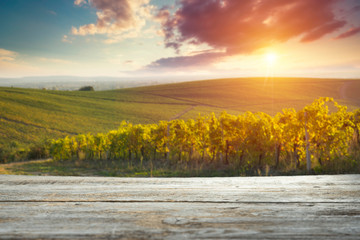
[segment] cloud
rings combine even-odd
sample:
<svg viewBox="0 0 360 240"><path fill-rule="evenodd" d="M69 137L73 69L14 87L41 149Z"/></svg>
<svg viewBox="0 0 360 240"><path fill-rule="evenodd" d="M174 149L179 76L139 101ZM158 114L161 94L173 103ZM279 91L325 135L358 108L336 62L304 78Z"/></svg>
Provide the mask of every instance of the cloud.
<svg viewBox="0 0 360 240"><path fill-rule="evenodd" d="M176 11L165 7L159 10L156 18L161 24L165 47L175 49L178 54L183 46L191 44L197 46L205 43L214 50L225 49L226 54L216 57L218 60L222 57L243 54L250 54L260 49L268 47L276 43L286 42L291 39L299 38L301 42L309 42L317 40L326 35L334 32L345 26L347 21L336 19L334 5L340 0L240 0L181 0ZM210 62L206 55L201 54L190 57L181 57L164 59L160 59L149 66L157 65L175 66L174 62L183 65L180 61L191 62L195 60Z"/></svg>
<svg viewBox="0 0 360 240"><path fill-rule="evenodd" d="M183 56L164 58L159 59L146 66L146 70L154 70L159 69L163 70L170 69L181 69L179 70L188 69L197 69L202 66L207 66L212 64L216 62L225 56L225 53L217 52L207 52L191 56Z"/></svg>
<svg viewBox="0 0 360 240"><path fill-rule="evenodd" d="M55 11L49 10L47 12L52 15L56 16L57 14Z"/></svg>
<svg viewBox="0 0 360 240"><path fill-rule="evenodd" d="M0 48L0 61L3 62L10 62L15 61L16 58L18 54L17 52L12 51Z"/></svg>
<svg viewBox="0 0 360 240"><path fill-rule="evenodd" d="M33 66L26 62L21 59L21 55L17 52L1 48L0 49L0 77L13 77L24 76L26 71L27 73L31 72L34 73L35 69Z"/></svg>
<svg viewBox="0 0 360 240"><path fill-rule="evenodd" d="M360 5L356 5L358 6L354 6L352 9L353 13L354 12L360 11Z"/></svg>
<svg viewBox="0 0 360 240"><path fill-rule="evenodd" d="M309 42L314 41L329 33L330 33L344 26L347 23L344 21L337 21L330 23L320 27L314 30L305 35L301 40L301 42Z"/></svg>
<svg viewBox="0 0 360 240"><path fill-rule="evenodd" d="M68 43L72 43L72 40L69 39L68 35L64 35L62 39L62 42Z"/></svg>
<svg viewBox="0 0 360 240"><path fill-rule="evenodd" d="M208 1L198 0L182 0L179 8L174 14L170 14L170 11L166 9L159 11L158 17L162 23L162 28L165 39L166 46L177 48L186 42L190 42L194 44L206 43L215 48L222 47L227 48L229 52L242 53L249 53L260 48L268 46L275 42L283 42L295 37L302 36L303 42L316 40L327 34L332 32L344 26L346 22L335 19L335 15L333 11L333 4L338 0L262 0L258 1L250 0L212 0Z"/></svg>
<svg viewBox="0 0 360 240"><path fill-rule="evenodd" d="M78 6L82 6L82 5L87 3L87 1L85 0L75 0L74 3L74 4Z"/></svg>
<svg viewBox="0 0 360 240"><path fill-rule="evenodd" d="M66 60L54 58L50 58L40 57L38 59L43 62L51 63L60 64L72 64L73 62Z"/></svg>
<svg viewBox="0 0 360 240"><path fill-rule="evenodd" d="M77 27L72 27L71 33L74 35L79 35L81 36L99 34L107 34L108 36L106 43L111 43L118 42L126 38L132 38L138 36L141 28L145 26L146 22L151 16L151 12L154 7L148 3L151 0L89 0L88 2L84 0L75 0L74 4L80 6L86 4L90 4L90 6L97 9L96 13L97 17L96 23L91 23Z"/></svg>
<svg viewBox="0 0 360 240"><path fill-rule="evenodd" d="M343 33L342 33L333 39L338 39L347 38L357 34L360 33L360 27L356 27L358 28L352 28L347 31Z"/></svg>

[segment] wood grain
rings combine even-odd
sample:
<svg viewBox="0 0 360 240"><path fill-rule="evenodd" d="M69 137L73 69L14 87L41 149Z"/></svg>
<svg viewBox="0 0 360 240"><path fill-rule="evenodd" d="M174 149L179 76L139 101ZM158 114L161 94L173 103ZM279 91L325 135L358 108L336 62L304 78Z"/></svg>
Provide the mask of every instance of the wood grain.
<svg viewBox="0 0 360 240"><path fill-rule="evenodd" d="M273 177L207 178L122 178L76 177L24 176L0 175L0 239L7 239L179 239L360 239L360 175L355 175Z"/></svg>

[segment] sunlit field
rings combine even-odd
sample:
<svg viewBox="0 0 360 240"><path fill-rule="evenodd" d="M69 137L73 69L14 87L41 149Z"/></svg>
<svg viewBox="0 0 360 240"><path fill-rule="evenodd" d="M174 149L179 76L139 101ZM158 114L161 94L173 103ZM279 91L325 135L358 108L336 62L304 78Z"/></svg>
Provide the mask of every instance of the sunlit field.
<svg viewBox="0 0 360 240"><path fill-rule="evenodd" d="M294 108L298 110L320 97L331 97L341 104L346 105L350 111L360 107L360 84L358 80L327 79L308 79L280 78L269 79L261 78L223 79L164 85L148 87L95 92L59 91L7 88L0 88L1 110L1 127L0 143L5 144L16 142L21 145L41 142L47 139L68 135L92 132L96 133L105 132L117 128L123 120L136 124L156 123L161 120L170 120L174 118L188 119L197 117L198 114L209 114L214 111L217 115L224 111L236 115L247 111L256 112L261 111L273 116L285 108ZM23 131L29 133L24 135Z"/></svg>
<svg viewBox="0 0 360 240"><path fill-rule="evenodd" d="M324 109L315 110L325 113L323 120L314 117L310 130L313 159L313 165L318 172L340 172L357 171L356 136L356 125L354 117L360 102L360 96L356 94L360 84L358 80L290 78L244 78L242 79L220 79L98 92L59 91L1 88L3 105L2 126L2 161L5 162L52 157L57 161L71 161L66 164L75 164L83 168L102 169L100 174L120 176L161 176L169 174L179 176L243 175L282 174L293 171L300 173L306 169L305 154L304 119L301 118L304 107L313 105L319 97L329 96L345 108L340 111L333 103L324 105ZM295 130L294 135L284 136L286 132L293 131L291 125ZM326 128L318 128L316 124L326 124ZM50 171L50 174L61 174L61 171ZM289 117L294 119L295 123L290 123ZM351 127L346 121L354 121ZM200 122L205 125L200 128ZM340 121L340 125L334 126ZM65 138L56 142L60 138Z"/></svg>

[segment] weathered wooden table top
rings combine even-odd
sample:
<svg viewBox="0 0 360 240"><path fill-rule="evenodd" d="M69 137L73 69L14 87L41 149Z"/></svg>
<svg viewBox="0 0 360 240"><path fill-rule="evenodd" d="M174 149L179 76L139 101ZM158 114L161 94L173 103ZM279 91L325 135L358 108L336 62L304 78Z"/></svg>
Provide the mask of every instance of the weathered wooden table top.
<svg viewBox="0 0 360 240"><path fill-rule="evenodd" d="M280 177L200 178L123 178L77 177L23 176L0 175L0 239L151 239L360 239L360 175L308 176Z"/></svg>

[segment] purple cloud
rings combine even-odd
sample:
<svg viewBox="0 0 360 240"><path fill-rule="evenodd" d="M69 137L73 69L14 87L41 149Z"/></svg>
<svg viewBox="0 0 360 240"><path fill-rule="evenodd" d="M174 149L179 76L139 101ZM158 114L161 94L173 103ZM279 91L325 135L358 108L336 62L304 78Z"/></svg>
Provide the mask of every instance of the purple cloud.
<svg viewBox="0 0 360 240"><path fill-rule="evenodd" d="M356 27L358 28L352 28L347 31L346 32L342 33L336 37L334 38L337 39L347 38L357 34L360 33L360 27Z"/></svg>
<svg viewBox="0 0 360 240"><path fill-rule="evenodd" d="M183 56L164 58L159 59L146 66L146 69L150 70L153 69L160 69L164 70L169 69L192 69L190 68L196 69L200 66L205 66L210 65L216 62L220 59L224 57L225 55L224 53L210 52L208 53L203 53L191 56Z"/></svg>
<svg viewBox="0 0 360 240"><path fill-rule="evenodd" d="M162 30L166 47L173 48L178 52L185 43L195 45L206 44L216 51L221 49L226 51L222 54L203 54L160 59L152 63L148 67L181 67L210 64L226 56L251 53L259 49L267 47L280 42L284 42L299 36L301 42L309 42L317 40L328 34L335 32L346 25L347 21L337 19L334 12L334 6L339 0L263 0L256 1L252 0L180 0L177 10L173 13L167 8L161 8L157 15L157 19L161 22Z"/></svg>

